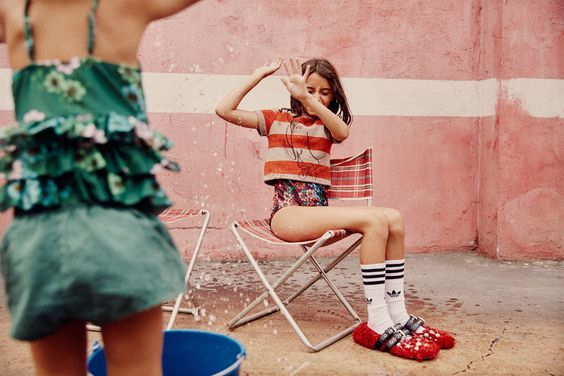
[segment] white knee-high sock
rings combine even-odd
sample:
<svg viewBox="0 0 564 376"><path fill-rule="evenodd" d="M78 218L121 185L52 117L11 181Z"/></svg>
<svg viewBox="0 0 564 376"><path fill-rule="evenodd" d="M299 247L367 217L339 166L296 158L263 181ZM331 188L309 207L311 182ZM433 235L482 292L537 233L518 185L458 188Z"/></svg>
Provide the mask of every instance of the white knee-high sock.
<svg viewBox="0 0 564 376"><path fill-rule="evenodd" d="M368 327L375 331L377 333L381 334L389 327L395 325L389 315L384 296L385 292L385 266L384 262L379 264L369 264L361 265L361 271L367 304L368 318Z"/></svg>
<svg viewBox="0 0 564 376"><path fill-rule="evenodd" d="M404 271L405 259L399 260L385 260L385 300L387 304L388 312L394 323L400 323L403 325L408 321L409 315L407 312L405 304L404 287Z"/></svg>

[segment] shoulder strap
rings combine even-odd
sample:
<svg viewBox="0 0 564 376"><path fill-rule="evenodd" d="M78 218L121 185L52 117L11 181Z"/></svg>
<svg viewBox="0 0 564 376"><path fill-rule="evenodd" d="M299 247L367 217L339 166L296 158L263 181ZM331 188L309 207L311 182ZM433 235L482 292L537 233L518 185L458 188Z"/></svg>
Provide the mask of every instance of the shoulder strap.
<svg viewBox="0 0 564 376"><path fill-rule="evenodd" d="M93 0L92 7L90 12L88 16L88 55L92 55L94 49L95 41L95 27L96 13L98 8L99 2L99 0Z"/></svg>
<svg viewBox="0 0 564 376"><path fill-rule="evenodd" d="M35 45L33 37L33 33L31 24L29 16L29 9L31 4L31 0L26 0L25 4L24 13L24 30L25 44L29 57L32 62L35 62ZM94 49L95 39L95 18L99 3L99 0L93 0L92 8L88 16L88 54L92 55Z"/></svg>
<svg viewBox="0 0 564 376"><path fill-rule="evenodd" d="M33 62L35 61L35 48L30 20L29 17L29 11L31 0L26 0L25 4L24 13L24 28L25 44L29 59Z"/></svg>

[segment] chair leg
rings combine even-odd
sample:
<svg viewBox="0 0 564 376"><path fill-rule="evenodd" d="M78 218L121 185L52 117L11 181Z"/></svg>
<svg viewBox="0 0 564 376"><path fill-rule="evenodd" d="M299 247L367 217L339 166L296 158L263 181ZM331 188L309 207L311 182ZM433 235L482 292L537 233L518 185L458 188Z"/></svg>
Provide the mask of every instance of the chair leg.
<svg viewBox="0 0 564 376"><path fill-rule="evenodd" d="M351 333L358 324L357 322L327 339L315 345L312 344L286 307L289 302L300 294L295 295L286 303L281 300L275 290L278 287L284 282L308 259L310 259L314 252L328 240L332 237L332 233L328 232L322 237L300 257L296 263L279 279L275 283L271 285L264 275L258 264L238 232L235 225L230 228L254 270L267 290L228 323L228 327L231 329L275 312L280 311L284 316L305 346L312 352L316 352L330 345ZM262 311L245 318L243 318L269 294L277 306ZM312 282L308 283L306 287L300 293L304 291L316 281L324 275L323 270ZM351 307L353 317L359 321L361 321ZM340 262L353 248L349 251L344 251L345 255L338 258ZM338 262L331 264L329 270L335 266Z"/></svg>
<svg viewBox="0 0 564 376"><path fill-rule="evenodd" d="M298 290L288 297L283 300L285 307L321 278L323 277L339 300L348 311L351 316L359 323L363 322L356 312L328 277L324 274L333 269L336 265L357 248L361 241L360 238L345 251L323 269L311 255L309 258L318 269L318 274L306 283ZM265 291L262 295L258 296L241 314L233 319L229 324L233 323L230 327L232 329L270 314L279 311L277 306L266 309L241 319L260 302L268 296L268 291ZM286 280L285 275L272 285L275 290ZM300 267L303 263L296 262L296 265ZM304 248L306 252L308 249ZM288 273L290 276L292 273Z"/></svg>
<svg viewBox="0 0 564 376"><path fill-rule="evenodd" d="M267 289L267 290L259 296L242 311L228 323L228 328L234 328L254 320L279 310L277 309L268 309L248 317L248 319L240 320L245 316L270 294L268 287L270 284L265 277L253 256L234 226L231 227L232 232L243 250L244 253L251 264L259 276L259 277ZM322 237L306 254L302 255L290 269L272 285L272 293L278 287L283 283L308 259L311 254L316 251L318 247L326 242L331 237L328 233L327 236Z"/></svg>
<svg viewBox="0 0 564 376"><path fill-rule="evenodd" d="M201 228L200 233L185 274L185 292L178 295L173 306L169 306L163 305L162 307L163 311L171 312L171 315L168 321L166 329L169 330L173 328L178 313L183 313L197 315L199 311L199 307L193 293L189 280L201 248L202 242L210 220L210 213L206 210L202 210L201 213L204 217L204 221ZM181 305L186 293L189 296L192 304L194 308L182 308Z"/></svg>
<svg viewBox="0 0 564 376"><path fill-rule="evenodd" d="M362 239L359 239L354 243L338 257L331 263L323 269L317 261L312 255L310 258L310 260L317 270L319 274L318 275L311 284L315 283L320 278L322 277L352 317L360 323L362 321L356 312L329 278L326 274L335 266L353 251L360 245ZM302 246L303 250L307 250L306 246ZM300 291L296 296L300 294L306 289ZM311 285L309 285L305 288L307 288ZM292 298L290 301L294 299L292 296Z"/></svg>
<svg viewBox="0 0 564 376"><path fill-rule="evenodd" d="M267 289L268 290L260 295L242 311L230 321L227 325L232 329L271 313L278 311L277 308L268 309L253 315L243 320L240 320L246 315L269 295L270 291L268 287L270 284L262 272L251 252L237 231L232 227L231 229L247 258L259 276L260 280ZM276 294L274 290L283 283L305 262L306 262L310 254L314 252L319 247L315 247L313 251L308 254L304 254L280 279L274 283L271 288L273 293ZM326 238L323 243L328 240Z"/></svg>

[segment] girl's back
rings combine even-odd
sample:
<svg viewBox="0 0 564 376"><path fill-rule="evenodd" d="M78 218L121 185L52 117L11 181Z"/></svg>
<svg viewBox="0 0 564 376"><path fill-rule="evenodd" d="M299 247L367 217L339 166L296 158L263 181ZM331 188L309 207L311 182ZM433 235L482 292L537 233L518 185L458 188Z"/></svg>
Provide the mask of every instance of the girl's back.
<svg viewBox="0 0 564 376"><path fill-rule="evenodd" d="M35 59L40 60L68 60L73 57L87 56L88 18L95 0L0 0L0 42L5 41L8 46L8 53L11 67L16 70L26 66L30 62L25 45L24 11L27 3L29 10L29 19L32 26L35 45ZM171 0L160 1L140 0L101 0L95 18L96 43L93 55L102 60L116 63L137 64L136 52L146 26L152 21L172 14L186 6L187 1Z"/></svg>

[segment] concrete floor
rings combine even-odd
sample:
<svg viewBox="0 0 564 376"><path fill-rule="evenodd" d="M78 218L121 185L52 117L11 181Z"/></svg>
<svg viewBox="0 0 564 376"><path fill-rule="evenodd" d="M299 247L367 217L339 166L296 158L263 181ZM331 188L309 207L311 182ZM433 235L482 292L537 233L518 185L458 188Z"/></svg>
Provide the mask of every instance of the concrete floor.
<svg viewBox="0 0 564 376"><path fill-rule="evenodd" d="M248 355L241 370L242 375L564 375L564 295L564 263L548 261L524 262L500 262L477 256L474 252L424 255L408 255L406 268L407 300L410 312L422 316L429 324L456 333L458 343L454 349L442 351L435 361L421 363L400 359L384 353L369 350L355 344L349 336L318 353L310 353L294 333L285 319L277 313L229 332L224 324L257 294L259 285L247 262L202 262L198 264L192 279L196 296L204 310L200 316L183 315L177 320L175 328L203 329L228 334L240 341L246 348ZM293 302L289 308L313 342L352 324L345 311L321 280L307 293ZM26 344L9 339L9 319L3 298L0 307L0 375L33 375L33 368ZM366 317L357 257L354 253L329 275L361 316ZM284 259L263 267L275 277L289 264ZM301 277L290 280L281 290L283 297L305 279ZM89 334L89 341L99 338L97 333ZM269 300L260 306L273 304Z"/></svg>

